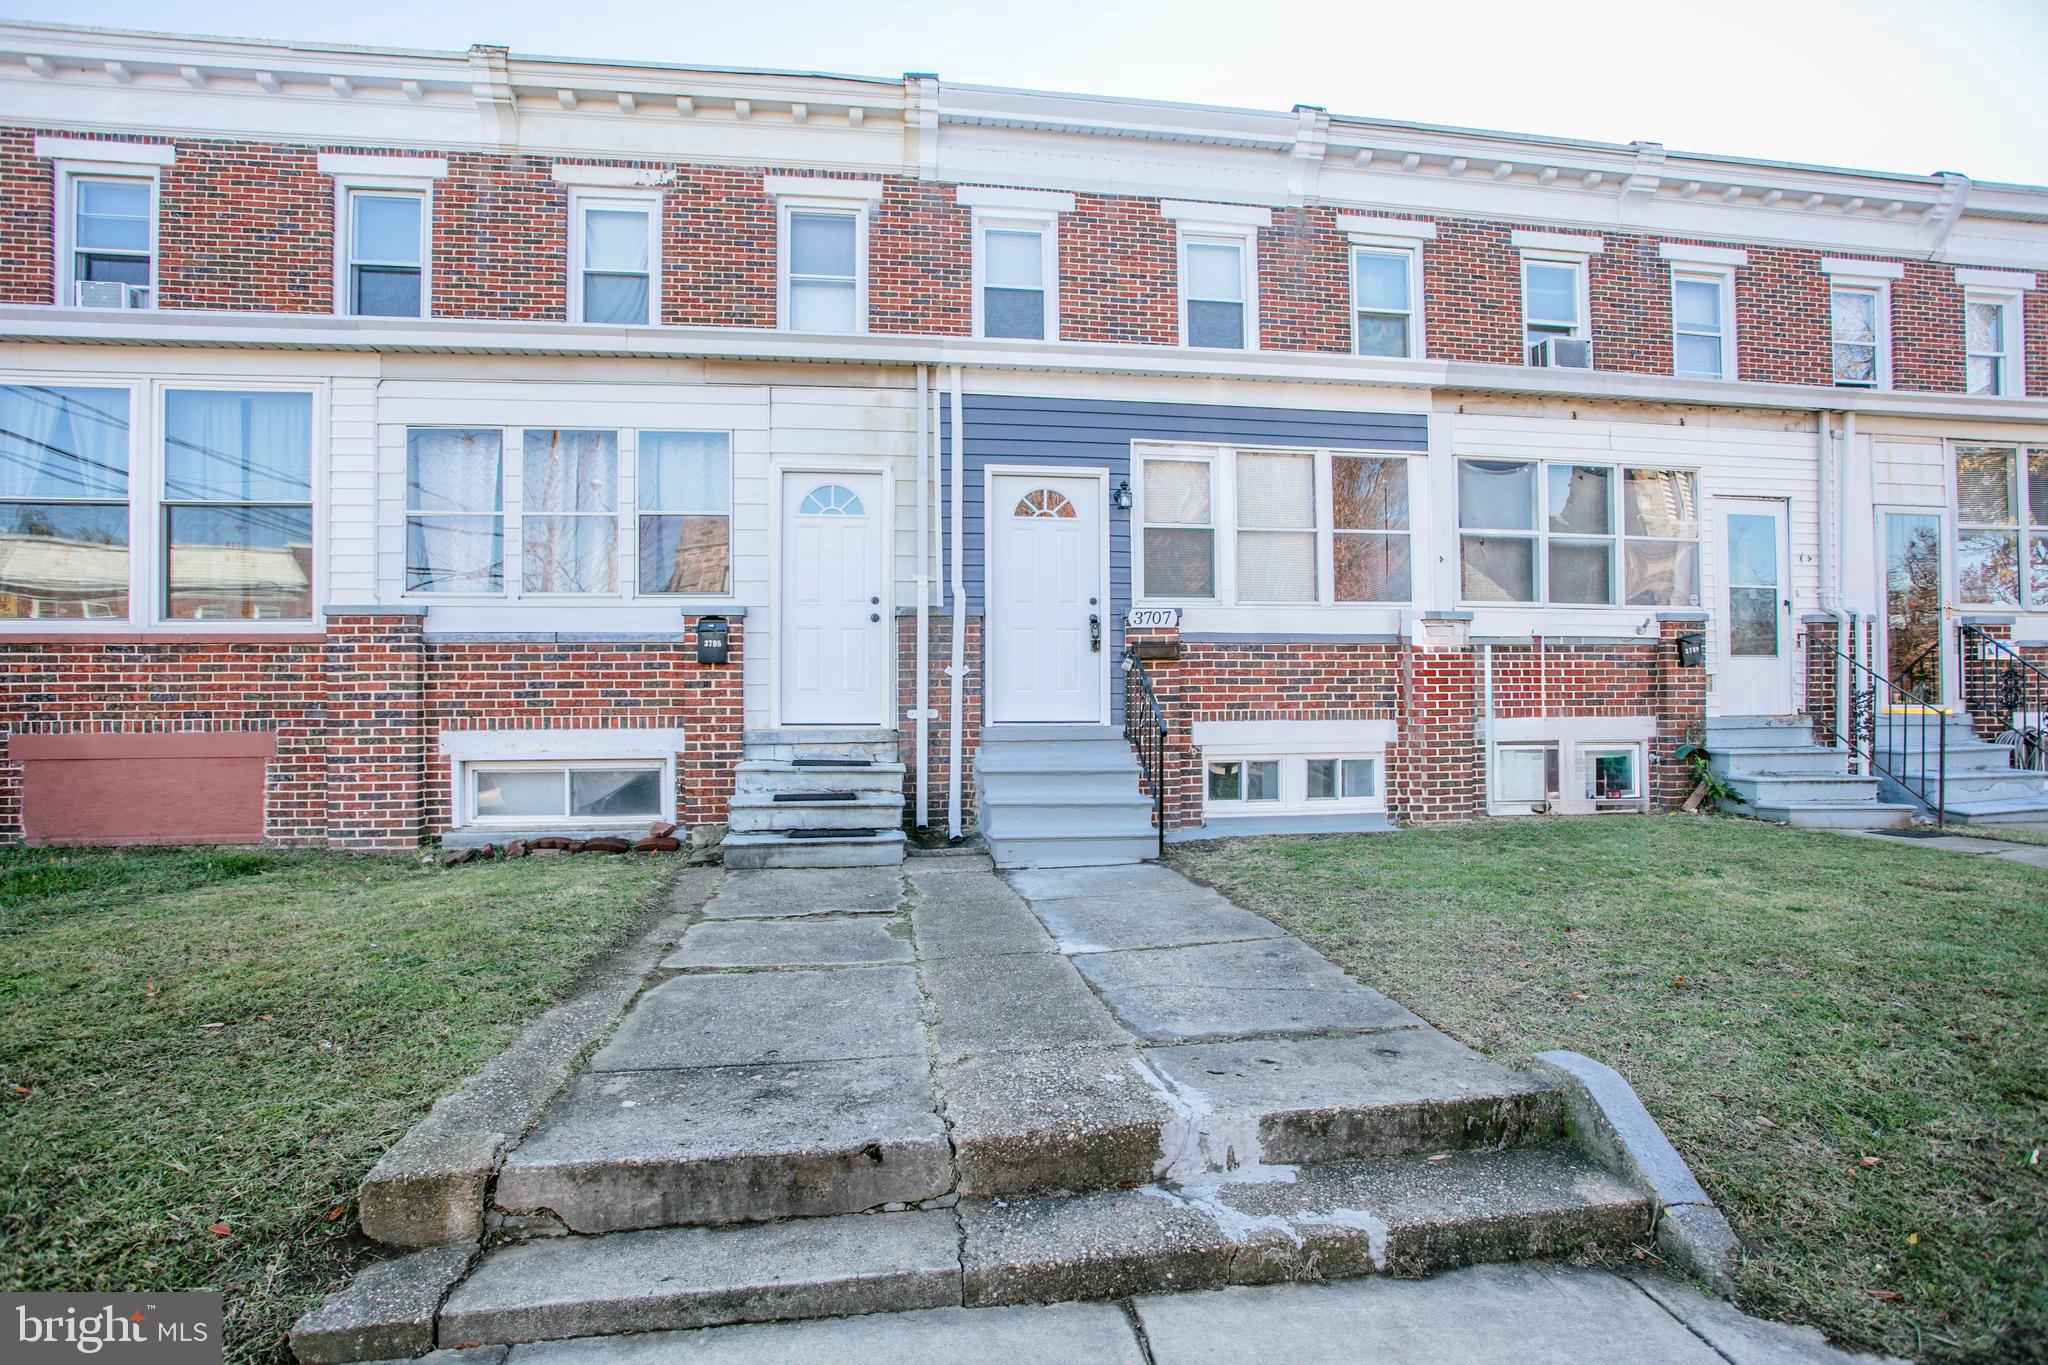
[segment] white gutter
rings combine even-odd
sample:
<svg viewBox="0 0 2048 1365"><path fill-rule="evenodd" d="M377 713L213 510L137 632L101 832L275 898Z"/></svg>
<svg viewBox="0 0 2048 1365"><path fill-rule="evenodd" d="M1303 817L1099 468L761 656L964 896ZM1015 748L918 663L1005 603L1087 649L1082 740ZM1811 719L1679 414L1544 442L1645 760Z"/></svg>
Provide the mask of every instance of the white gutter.
<svg viewBox="0 0 2048 1365"><path fill-rule="evenodd" d="M963 640L965 623L963 525L964 467L964 432L962 420L962 373L959 365L953 365L950 378L951 480L951 574L952 610L950 642L948 837L953 840L962 838L963 732L964 677Z"/></svg>
<svg viewBox="0 0 2048 1365"><path fill-rule="evenodd" d="M1483 802L1489 809L1491 802L1491 774L1494 756L1495 714L1493 664L1494 646L1490 643L1483 645L1483 728L1482 781L1484 785Z"/></svg>
<svg viewBox="0 0 2048 1365"><path fill-rule="evenodd" d="M917 407L915 425L916 506L917 510L915 596L916 614L914 724L916 751L914 825L921 828L929 826L929 693L930 549L929 484L928 370L920 365L916 371Z"/></svg>

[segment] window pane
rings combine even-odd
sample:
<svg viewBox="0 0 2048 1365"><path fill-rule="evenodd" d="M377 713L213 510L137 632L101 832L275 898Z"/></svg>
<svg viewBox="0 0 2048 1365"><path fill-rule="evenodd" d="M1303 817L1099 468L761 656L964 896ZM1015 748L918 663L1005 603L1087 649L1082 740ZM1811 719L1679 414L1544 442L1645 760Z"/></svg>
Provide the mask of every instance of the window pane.
<svg viewBox="0 0 2048 1365"><path fill-rule="evenodd" d="M0 498L123 498L127 497L129 450L128 397L127 391L23 386L0 386Z"/></svg>
<svg viewBox="0 0 2048 1365"><path fill-rule="evenodd" d="M564 779L560 770L523 771L481 770L476 773L476 817L483 818L558 818L564 814Z"/></svg>
<svg viewBox="0 0 2048 1365"><path fill-rule="evenodd" d="M501 470L502 436L497 430L412 429L407 433L407 509L415 512L495 512L502 508Z"/></svg>
<svg viewBox="0 0 2048 1365"><path fill-rule="evenodd" d="M1713 281L1682 279L1676 283L1674 293L1674 318L1678 327L1686 330L1718 333L1721 326L1721 286Z"/></svg>
<svg viewBox="0 0 2048 1365"><path fill-rule="evenodd" d="M1840 384L1871 385L1875 384L1875 366L1876 352L1873 346L1838 344L1833 347L1835 381Z"/></svg>
<svg viewBox="0 0 2048 1365"><path fill-rule="evenodd" d="M1314 496L1314 457L1307 455L1266 454L1246 452L1239 455L1236 462L1238 523L1242 527L1267 528L1313 528L1315 524Z"/></svg>
<svg viewBox="0 0 2048 1365"><path fill-rule="evenodd" d="M1357 315L1357 349L1359 354L1396 357L1406 357L1409 353L1409 320L1404 316L1392 316L1361 313Z"/></svg>
<svg viewBox="0 0 2048 1365"><path fill-rule="evenodd" d="M790 284L790 323L793 330L817 332L851 332L855 330L855 289L853 283L827 283L796 281Z"/></svg>
<svg viewBox="0 0 2048 1365"><path fill-rule="evenodd" d="M1409 521L1407 459L1335 455L1331 457L1332 495L1335 527L1339 530L1408 530Z"/></svg>
<svg viewBox="0 0 2048 1365"><path fill-rule="evenodd" d="M1556 603L1585 604L1608 604L1612 602L1612 570L1613 548L1611 542L1586 542L1552 541L1549 546L1549 601Z"/></svg>
<svg viewBox="0 0 2048 1365"><path fill-rule="evenodd" d="M2005 351L2004 334L2004 322L2005 310L2002 304L1971 301L1966 308L1967 350L1973 353L2001 354Z"/></svg>
<svg viewBox="0 0 2048 1365"><path fill-rule="evenodd" d="M1409 309L1410 260L1407 255L1360 251L1354 254L1355 270L1356 305L1361 310L1405 312Z"/></svg>
<svg viewBox="0 0 2048 1365"><path fill-rule="evenodd" d="M1675 339L1675 368L1680 375L1713 378L1723 378L1722 341L1718 336L1680 333Z"/></svg>
<svg viewBox="0 0 2048 1365"><path fill-rule="evenodd" d="M1730 514L1727 519L1729 563L1729 582L1740 585L1763 585L1775 588L1779 583L1777 517L1769 515Z"/></svg>
<svg viewBox="0 0 2048 1365"><path fill-rule="evenodd" d="M1609 752L1592 754L1587 777L1586 797L1593 800L1610 800L1631 799L1636 796L1635 769L1635 754L1631 752Z"/></svg>
<svg viewBox="0 0 2048 1365"><path fill-rule="evenodd" d="M76 274L78 279L93 282L107 282L138 286L149 285L150 259L146 256L136 257L126 256L86 255L79 258Z"/></svg>
<svg viewBox="0 0 2048 1365"><path fill-rule="evenodd" d="M1970 356L1966 363L1966 392L1973 395L1995 395L2001 392L2001 362L1995 357Z"/></svg>
<svg viewBox="0 0 2048 1365"><path fill-rule="evenodd" d="M1207 789L1209 800L1234 801L1242 798L1243 765L1236 762L1212 762L1207 765L1208 782Z"/></svg>
<svg viewBox="0 0 2048 1365"><path fill-rule="evenodd" d="M721 595L730 591L730 518L723 515L644 515L639 518L638 581L641 593L688 593Z"/></svg>
<svg viewBox="0 0 2048 1365"><path fill-rule="evenodd" d="M1342 764L1343 796L1347 798L1371 798L1377 793L1376 770L1376 761L1369 759L1345 759Z"/></svg>
<svg viewBox="0 0 2048 1365"><path fill-rule="evenodd" d="M178 507L167 508L167 555L166 614L172 619L305 619L311 616L312 515L308 507Z"/></svg>
<svg viewBox="0 0 2048 1365"><path fill-rule="evenodd" d="M1649 536L1676 539L1696 539L1698 535L1696 482L1694 475L1688 472L1629 469L1624 471L1624 529L1630 536Z"/></svg>
<svg viewBox="0 0 2048 1365"><path fill-rule="evenodd" d="M417 317L421 312L421 275L417 269L357 266L352 269L353 310L356 314L366 316Z"/></svg>
<svg viewBox="0 0 2048 1365"><path fill-rule="evenodd" d="M1731 653L1737 656L1756 657L1775 657L1778 653L1778 594L1775 588L1730 588L1731 621L1730 625Z"/></svg>
<svg viewBox="0 0 2048 1365"><path fill-rule="evenodd" d="M2048 448L2035 448L2027 451L2029 521L2032 527L2039 529L2048 529Z"/></svg>
<svg viewBox="0 0 2048 1365"><path fill-rule="evenodd" d="M659 769L643 768L617 771L573 769L569 772L570 814L577 817L618 818L658 815L661 810Z"/></svg>
<svg viewBox="0 0 2048 1365"><path fill-rule="evenodd" d="M1965 446L1956 448L1956 478L1959 522L1968 525L2011 525L2017 522L2017 452L2009 448Z"/></svg>
<svg viewBox="0 0 2048 1365"><path fill-rule="evenodd" d="M1144 467L1145 521L1150 524L1207 525L1211 519L1210 490L1210 466L1205 462L1166 460L1146 460Z"/></svg>
<svg viewBox="0 0 2048 1365"><path fill-rule="evenodd" d="M638 439L637 498L640 509L652 511L705 512L723 513L730 511L730 438L724 433L674 432L641 432Z"/></svg>
<svg viewBox="0 0 2048 1365"><path fill-rule="evenodd" d="M0 503L0 618L108 619L128 616L129 512L125 505L96 505Z"/></svg>
<svg viewBox="0 0 2048 1365"><path fill-rule="evenodd" d="M1144 590L1147 597L1209 597L1214 595L1213 533L1208 530L1147 528L1144 533Z"/></svg>
<svg viewBox="0 0 2048 1365"><path fill-rule="evenodd" d="M1312 602L1316 600L1315 533L1241 531L1237 537L1238 599L1248 602Z"/></svg>
<svg viewBox="0 0 2048 1365"><path fill-rule="evenodd" d="M1548 526L1551 531L1589 535L1612 534L1611 507L1612 470L1605 467L1550 465L1546 467L1549 509Z"/></svg>
<svg viewBox="0 0 2048 1365"><path fill-rule="evenodd" d="M1348 602L1407 601L1412 595L1409 536L1402 534L1338 533L1333 540L1335 600Z"/></svg>
<svg viewBox="0 0 2048 1365"><path fill-rule="evenodd" d="M855 218L850 214L794 212L790 215L789 269L793 275L838 277L850 280L855 274Z"/></svg>
<svg viewBox="0 0 2048 1365"><path fill-rule="evenodd" d="M354 215L352 254L353 261L415 266L421 264L420 241L421 198L414 196L356 194L351 198Z"/></svg>
<svg viewBox="0 0 2048 1365"><path fill-rule="evenodd" d="M1699 555L1697 544L1679 542L1628 541L1625 550L1625 600L1630 605L1695 606L1699 605Z"/></svg>
<svg viewBox="0 0 2048 1365"><path fill-rule="evenodd" d="M173 500L210 501L310 501L311 399L308 394L171 391L166 397L165 496Z"/></svg>
<svg viewBox="0 0 2048 1365"><path fill-rule="evenodd" d="M1529 263L1525 268L1525 294L1526 314L1529 319L1563 323L1575 323L1578 315L1577 268L1568 265Z"/></svg>
<svg viewBox="0 0 2048 1365"><path fill-rule="evenodd" d="M1241 264L1243 250L1238 245L1218 243L1190 243L1186 246L1185 258L1188 275L1186 291L1188 298L1242 302L1244 298Z"/></svg>
<svg viewBox="0 0 2048 1365"><path fill-rule="evenodd" d="M1544 747L1502 747L1495 750L1495 785L1497 797L1500 801L1538 803L1547 799L1553 788L1552 778L1555 772L1555 749Z"/></svg>
<svg viewBox="0 0 2048 1365"><path fill-rule="evenodd" d="M989 288L984 291L984 333L990 337L1032 339L1043 339L1045 332L1045 294L1039 289L1017 289Z"/></svg>
<svg viewBox="0 0 2048 1365"><path fill-rule="evenodd" d="M406 526L406 591L411 592L499 593L503 586L502 522L498 516L429 516L408 516Z"/></svg>
<svg viewBox="0 0 2048 1365"><path fill-rule="evenodd" d="M608 512L616 510L617 434L611 431L527 430L524 434L521 499L522 508L528 512Z"/></svg>
<svg viewBox="0 0 2048 1365"><path fill-rule="evenodd" d="M1200 347L1227 348L1244 348L1244 310L1242 304L1199 301L1190 301L1188 308L1189 335L1188 344Z"/></svg>
<svg viewBox="0 0 2048 1365"><path fill-rule="evenodd" d="M649 278L643 275L618 275L586 274L584 278L583 319L588 323L622 325L646 325L649 320Z"/></svg>
<svg viewBox="0 0 2048 1365"><path fill-rule="evenodd" d="M2013 532L1981 532L1959 531L1957 538L1958 591L1962 601L1975 604L2019 605L2019 535Z"/></svg>
<svg viewBox="0 0 2048 1365"><path fill-rule="evenodd" d="M1876 339L1876 294L1867 291L1835 290L1832 296L1833 340L1838 343L1860 346L1874 346Z"/></svg>
<svg viewBox="0 0 2048 1365"><path fill-rule="evenodd" d="M2029 585L2030 601L2035 605L2048 604L2048 534L2037 534L2029 536Z"/></svg>
<svg viewBox="0 0 2048 1365"><path fill-rule="evenodd" d="M990 229L984 233L984 282L990 286L1035 289L1043 286L1043 237L1037 232Z"/></svg>
<svg viewBox="0 0 2048 1365"><path fill-rule="evenodd" d="M1306 764L1307 772L1307 798L1311 800L1335 799L1338 793L1339 777L1339 761L1334 759L1309 759Z"/></svg>
<svg viewBox="0 0 2048 1365"><path fill-rule="evenodd" d="M1276 801L1280 800L1279 781L1279 763L1275 760L1261 760L1245 763L1245 800L1250 801Z"/></svg>
<svg viewBox="0 0 2048 1365"><path fill-rule="evenodd" d="M74 182L77 199L74 245L81 249L141 253L149 250L151 182L138 180L79 180Z"/></svg>
<svg viewBox="0 0 2048 1365"><path fill-rule="evenodd" d="M1535 543L1532 539L1468 536L1461 537L1461 595L1466 600L1481 602L1531 602L1535 596Z"/></svg>
<svg viewBox="0 0 2048 1365"><path fill-rule="evenodd" d="M522 591L539 594L577 594L610 592L614 586L617 522L608 516L526 516L521 522Z"/></svg>
<svg viewBox="0 0 2048 1365"><path fill-rule="evenodd" d="M584 216L584 266L586 270L623 273L645 273L649 267L649 215L646 211L632 210L586 209Z"/></svg>
<svg viewBox="0 0 2048 1365"><path fill-rule="evenodd" d="M1535 529L1535 464L1506 461L1464 460L1458 466L1459 502L1459 525L1466 528L1520 530Z"/></svg>

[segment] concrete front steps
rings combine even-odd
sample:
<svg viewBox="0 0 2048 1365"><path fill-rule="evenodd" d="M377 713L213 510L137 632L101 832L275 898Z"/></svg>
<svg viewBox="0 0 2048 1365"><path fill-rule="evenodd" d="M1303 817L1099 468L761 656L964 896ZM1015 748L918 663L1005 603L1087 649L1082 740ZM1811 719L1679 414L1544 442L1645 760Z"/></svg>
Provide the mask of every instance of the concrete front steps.
<svg viewBox="0 0 2048 1365"><path fill-rule="evenodd" d="M1910 733L1898 750L1881 747L1877 756L1884 770L1908 780L1902 783L1891 776L1881 777L1887 799L1922 802L1913 787L1921 787L1944 800L1948 822L1966 824L2034 823L2048 821L2048 774L2012 767L2012 748L1979 739L1971 716L1959 713L1946 719L1945 751L1936 749L1936 739L1931 730L1924 736ZM1947 780L1938 787L1934 780L1937 764Z"/></svg>
<svg viewBox="0 0 2048 1365"><path fill-rule="evenodd" d="M1151 820L1152 801L1141 791L1138 763L1122 733L1105 727L1076 725L995 725L984 728L975 761L978 819L982 833L998 868L1094 866L1140 862L1157 856L1157 836Z"/></svg>
<svg viewBox="0 0 2048 1365"><path fill-rule="evenodd" d="M1709 717L1706 723L1706 743L1714 773L1743 799L1736 811L1758 819L1807 828L1870 829L1897 828L1911 823L1916 808L1912 803L1884 798L1878 779L1849 774L1845 752L1815 743L1810 716Z"/></svg>
<svg viewBox="0 0 2048 1365"><path fill-rule="evenodd" d="M723 847L725 866L741 869L894 865L902 860L906 841L901 828L905 766L897 760L897 733L883 728L791 728L747 732Z"/></svg>

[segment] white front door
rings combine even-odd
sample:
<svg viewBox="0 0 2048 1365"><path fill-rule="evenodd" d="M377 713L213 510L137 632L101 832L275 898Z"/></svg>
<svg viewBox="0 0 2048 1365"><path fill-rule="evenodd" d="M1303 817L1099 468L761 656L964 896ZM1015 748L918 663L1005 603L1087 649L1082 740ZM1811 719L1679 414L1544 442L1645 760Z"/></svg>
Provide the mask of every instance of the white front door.
<svg viewBox="0 0 2048 1365"><path fill-rule="evenodd" d="M1784 502L1724 499L1720 501L1721 519L1720 667L1715 691L1718 713L1725 715L1786 715L1792 710L1792 629L1787 508Z"/></svg>
<svg viewBox="0 0 2048 1365"><path fill-rule="evenodd" d="M872 473L786 471L781 474L780 655L780 722L793 725L879 726L889 719L887 658L893 629L884 576L883 479Z"/></svg>
<svg viewBox="0 0 2048 1365"><path fill-rule="evenodd" d="M1091 477L990 473L987 495L989 549L987 572L987 712L990 723L1095 723L1104 721L1104 685L1109 623L1102 575L1103 483Z"/></svg>

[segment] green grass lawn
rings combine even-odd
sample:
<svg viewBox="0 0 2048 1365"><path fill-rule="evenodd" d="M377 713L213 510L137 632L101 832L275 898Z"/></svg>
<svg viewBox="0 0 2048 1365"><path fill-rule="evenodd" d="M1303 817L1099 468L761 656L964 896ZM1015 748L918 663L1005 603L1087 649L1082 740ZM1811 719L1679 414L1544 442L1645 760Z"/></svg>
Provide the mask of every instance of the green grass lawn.
<svg viewBox="0 0 2048 1365"><path fill-rule="evenodd" d="M415 860L213 849L174 851L0 851L0 1290L223 1289L229 1360L283 1360L282 1336L297 1315L340 1282L365 1245L355 1222L354 1189L361 1176L427 1107L510 1040L523 1023L566 995L585 966L644 924L675 860L584 856L426 868Z"/></svg>
<svg viewBox="0 0 2048 1365"><path fill-rule="evenodd" d="M1974 857L1722 818L1635 817L1478 823L1439 831L1219 842L1183 847L1174 863L1281 923L1443 1029L1504 1060L1552 1047L1576 1050L1620 1069L1731 1219L1747 1250L1737 1298L1751 1312L1818 1325L1840 1343L1945 1361L2048 1357L2048 879L2048 872Z"/></svg>

